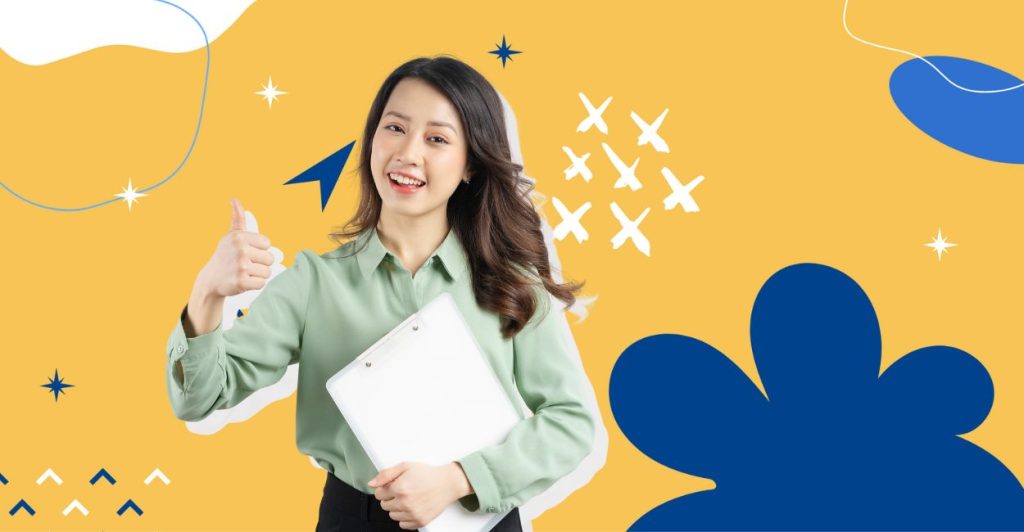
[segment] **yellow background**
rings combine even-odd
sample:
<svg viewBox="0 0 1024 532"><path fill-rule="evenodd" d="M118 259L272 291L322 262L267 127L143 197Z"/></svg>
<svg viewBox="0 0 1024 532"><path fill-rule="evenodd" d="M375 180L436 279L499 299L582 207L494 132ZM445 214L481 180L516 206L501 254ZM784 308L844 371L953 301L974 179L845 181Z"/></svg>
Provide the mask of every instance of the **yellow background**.
<svg viewBox="0 0 1024 532"><path fill-rule="evenodd" d="M230 224L229 197L238 196L291 264L299 249L330 250L327 233L350 216L356 195L353 158L325 212L320 213L318 186L281 184L361 134L371 98L388 72L411 57L450 52L480 70L508 98L517 114L527 174L537 178L540 192L561 198L572 210L589 200L595 207L582 219L592 238L580 246L571 236L557 245L566 273L599 297L588 319L572 327L611 437L607 464L587 486L534 522L535 530L622 530L659 503L713 484L663 467L641 454L618 431L607 402L608 379L617 355L633 341L651 333L676 332L700 338L722 350L758 382L748 340L749 311L758 288L772 273L789 264L810 261L836 266L860 283L876 306L883 333L883 368L916 347L941 343L968 350L988 368L996 387L995 405L984 425L969 436L1020 476L1024 471L1024 437L1019 429L1024 402L1020 331L1024 282L1020 276L1021 167L975 159L932 140L902 117L888 94L888 75L908 57L858 44L843 32L839 2L535 3L454 2L394 4L257 2L214 44L206 111L196 150L179 175L128 210L123 202L80 213L53 213L0 194L4 376L0 385L0 472L12 482L0 489L0 529L313 529L324 475L294 448L294 397L275 403L254 418L208 437L192 434L171 414L164 383L165 341L199 271ZM110 198L131 180L137 188L154 184L178 165L192 137L202 81L204 50L176 55L116 45L40 67L25 66L0 53L1 180L27 197L55 205L84 205ZM1020 76L1024 70L1017 39L1024 7L1008 2L941 3L853 1L849 24L860 37L929 55L947 54L979 60ZM653 244L650 259L628 244L613 252L609 240L619 228L607 204L616 200L632 218L652 207L641 227ZM668 166L684 183L701 174L707 179L693 192L702 212L664 211L661 166ZM651 121L666 107L671 110L659 132L672 148L670 155L637 145L630 110ZM617 175L599 146L605 140L629 163L638 155L642 190L611 189ZM608 134L574 132L586 114L577 96L581 90L597 105L609 95ZM591 154L592 182L565 181L563 145ZM41 387L57 368L73 387L57 402ZM927 246L939 228L956 246L939 261ZM258 94L269 74L284 92L271 110ZM491 53L504 34L517 54L505 69ZM119 478L116 486L89 486L88 479L102 466ZM33 518L5 514L22 497L39 511ZM113 513L130 496L146 511L143 517ZM75 497L93 512L87 517L59 513ZM171 477L171 485L141 483L155 466ZM64 486L34 482L50 466L64 478ZM541 208L554 224L560 220L549 202Z"/></svg>

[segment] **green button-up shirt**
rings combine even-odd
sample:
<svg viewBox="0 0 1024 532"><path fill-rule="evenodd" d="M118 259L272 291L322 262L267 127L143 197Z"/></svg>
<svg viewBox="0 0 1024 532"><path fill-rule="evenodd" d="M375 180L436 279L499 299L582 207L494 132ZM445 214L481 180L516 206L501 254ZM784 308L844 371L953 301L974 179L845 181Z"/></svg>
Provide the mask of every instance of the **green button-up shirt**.
<svg viewBox="0 0 1024 532"><path fill-rule="evenodd" d="M180 315L167 344L166 380L171 404L178 419L199 421L217 409L233 407L254 391L279 381L290 364L299 362L296 411L297 447L344 482L365 493L374 493L367 483L378 473L326 390L326 381L398 324L442 292L450 292L509 397L517 404L519 395L534 415L525 414L503 443L480 449L458 460L476 494L459 499L468 511L503 512L518 506L571 471L591 451L595 423L582 401L589 389L585 374L571 353L562 305L537 284L538 310L524 329L511 339L502 338L498 315L477 306L465 251L453 230L413 277L383 245L374 229L322 256L306 250L299 253L293 265L270 280L245 314L224 332L221 327L195 338L186 337ZM181 362L180 375L174 368Z"/></svg>

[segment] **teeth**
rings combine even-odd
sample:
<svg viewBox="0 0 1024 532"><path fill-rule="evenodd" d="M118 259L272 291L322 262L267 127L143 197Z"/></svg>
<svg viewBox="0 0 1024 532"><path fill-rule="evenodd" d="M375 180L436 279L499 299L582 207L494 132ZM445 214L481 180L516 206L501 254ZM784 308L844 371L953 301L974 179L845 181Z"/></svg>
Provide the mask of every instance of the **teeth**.
<svg viewBox="0 0 1024 532"><path fill-rule="evenodd" d="M426 183L420 181L397 174L389 173L389 178L401 184L421 186Z"/></svg>

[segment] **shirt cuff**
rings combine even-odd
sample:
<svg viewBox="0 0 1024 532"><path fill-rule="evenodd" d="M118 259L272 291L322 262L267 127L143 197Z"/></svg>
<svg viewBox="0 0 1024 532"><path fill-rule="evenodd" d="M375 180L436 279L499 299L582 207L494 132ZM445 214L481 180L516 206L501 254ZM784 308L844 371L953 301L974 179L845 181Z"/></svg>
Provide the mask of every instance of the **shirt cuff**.
<svg viewBox="0 0 1024 532"><path fill-rule="evenodd" d="M500 507L500 495L496 481L480 452L475 452L457 461L462 467L470 484L474 490L474 494L458 499L464 508L472 512L481 511L491 513L497 513L504 510Z"/></svg>
<svg viewBox="0 0 1024 532"><path fill-rule="evenodd" d="M180 361L184 375L183 383L173 379L182 387L182 391L187 391L191 383L188 377L202 365L205 359L215 356L222 341L223 332L221 323L212 331L196 337L188 338L184 330L183 323L187 306L183 310L170 336L167 346L167 354L172 367Z"/></svg>

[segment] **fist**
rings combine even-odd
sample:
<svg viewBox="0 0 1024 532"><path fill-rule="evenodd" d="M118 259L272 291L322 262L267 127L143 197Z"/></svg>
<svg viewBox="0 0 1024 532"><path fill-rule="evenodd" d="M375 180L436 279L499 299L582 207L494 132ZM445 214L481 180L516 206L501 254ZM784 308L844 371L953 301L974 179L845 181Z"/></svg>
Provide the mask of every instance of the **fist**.
<svg viewBox="0 0 1024 532"><path fill-rule="evenodd" d="M275 259L270 251L271 243L268 237L257 232L247 231L243 207L238 200L232 199L232 217L230 231L221 238L213 255L199 274L199 281L209 294L225 297L263 288L271 275L271 267Z"/></svg>

